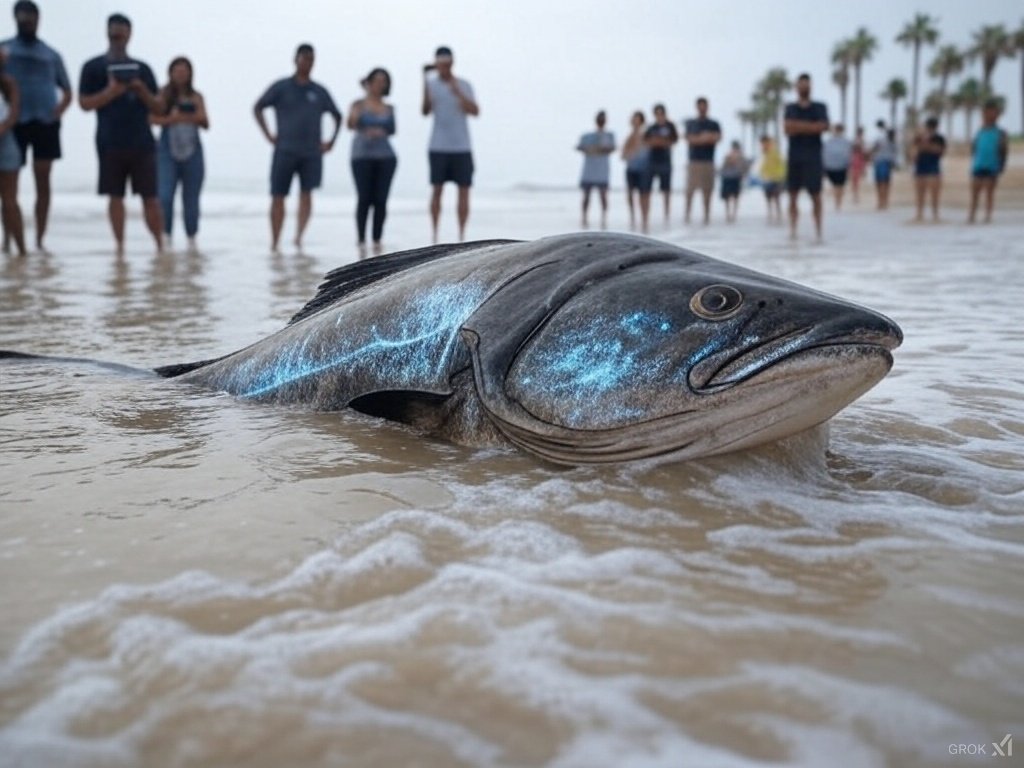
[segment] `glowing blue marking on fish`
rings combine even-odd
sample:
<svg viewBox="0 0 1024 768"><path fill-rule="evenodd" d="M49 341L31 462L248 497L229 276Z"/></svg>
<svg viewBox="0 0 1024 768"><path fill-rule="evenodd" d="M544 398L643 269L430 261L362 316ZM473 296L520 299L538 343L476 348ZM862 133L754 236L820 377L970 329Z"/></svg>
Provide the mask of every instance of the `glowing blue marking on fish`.
<svg viewBox="0 0 1024 768"><path fill-rule="evenodd" d="M237 378L248 379L252 368L261 373L249 379L252 383L241 393L241 397L256 397L267 394L281 387L336 367L352 363L390 368L389 373L396 386L409 383L445 368L458 330L480 303L485 291L479 286L452 285L417 294L411 297L396 327L389 336L382 336L375 324L367 328L369 338L348 349L335 350L327 359L319 358L315 351L309 349L316 337L308 335L299 346L287 350L268 367L267 361L253 358ZM398 349L404 350L400 356L388 353ZM335 323L340 324L345 320L342 312Z"/></svg>

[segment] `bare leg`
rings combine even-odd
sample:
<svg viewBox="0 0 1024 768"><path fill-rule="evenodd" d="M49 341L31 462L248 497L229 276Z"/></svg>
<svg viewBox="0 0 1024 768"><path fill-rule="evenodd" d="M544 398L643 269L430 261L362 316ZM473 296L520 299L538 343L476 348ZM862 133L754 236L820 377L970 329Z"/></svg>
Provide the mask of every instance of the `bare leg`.
<svg viewBox="0 0 1024 768"><path fill-rule="evenodd" d="M18 170L0 172L0 212L5 230L13 240L19 256L26 256L26 251L24 240L24 230L21 212L17 197L17 190Z"/></svg>
<svg viewBox="0 0 1024 768"><path fill-rule="evenodd" d="M926 185L927 183L925 177L916 177L914 182L915 184L915 192L916 212L914 220L919 222L923 220L923 212L925 201Z"/></svg>
<svg viewBox="0 0 1024 768"><path fill-rule="evenodd" d="M312 191L300 191L297 219L297 229L294 243L297 248L301 250L302 244L302 239L311 217L312 209Z"/></svg>
<svg viewBox="0 0 1024 768"><path fill-rule="evenodd" d="M458 197L457 208L459 231L459 241L462 242L465 238L465 230L469 215L469 207L470 187L461 185L458 189Z"/></svg>
<svg viewBox="0 0 1024 768"><path fill-rule="evenodd" d="M939 221L939 211L941 191L942 181L941 176L934 176L931 181L931 204L933 221Z"/></svg>
<svg viewBox="0 0 1024 768"><path fill-rule="evenodd" d="M602 209L601 222L602 229L607 227L608 199L608 192L606 187L599 189L600 200Z"/></svg>
<svg viewBox="0 0 1024 768"><path fill-rule="evenodd" d="M143 199L143 214L146 225L151 234L154 239L158 253L163 253L163 218L161 205L158 197L152 197Z"/></svg>
<svg viewBox="0 0 1024 768"><path fill-rule="evenodd" d="M36 190L35 215L35 232L37 249L43 252L44 248L43 242L47 227L51 195L50 180L52 161L48 160L34 161L33 168Z"/></svg>
<svg viewBox="0 0 1024 768"><path fill-rule="evenodd" d="M270 219L272 239L271 250L275 254L279 252L279 240L285 217L284 196L272 196L270 211Z"/></svg>
<svg viewBox="0 0 1024 768"><path fill-rule="evenodd" d="M691 220L691 212L693 197L696 190L692 189L688 187L684 193L685 202L684 219L684 223L689 224Z"/></svg>
<svg viewBox="0 0 1024 768"><path fill-rule="evenodd" d="M993 176L993 178L986 179L985 192L985 203L986 209L985 218L985 222L989 224L992 220L992 218L994 203L994 195L996 184L996 180Z"/></svg>
<svg viewBox="0 0 1024 768"><path fill-rule="evenodd" d="M630 223L630 228L634 229L636 225L635 217L634 198L634 192L627 186L626 192Z"/></svg>
<svg viewBox="0 0 1024 768"><path fill-rule="evenodd" d="M815 223L816 235L818 242L822 241L822 204L821 193L812 194L813 217Z"/></svg>
<svg viewBox="0 0 1024 768"><path fill-rule="evenodd" d="M437 244L438 240L439 221L441 209L441 201L443 185L434 185L432 189L432 194L430 202L430 210L432 225L432 242Z"/></svg>
<svg viewBox="0 0 1024 768"><path fill-rule="evenodd" d="M591 192L591 187L587 186L583 187L582 202L581 225L585 230L588 226L588 214Z"/></svg>
<svg viewBox="0 0 1024 768"><path fill-rule="evenodd" d="M670 215L670 190L663 190L664 218L665 222L668 223Z"/></svg>
<svg viewBox="0 0 1024 768"><path fill-rule="evenodd" d="M108 203L108 215L115 240L116 250L116 254L120 256L124 255L125 210L123 197L119 196L110 196Z"/></svg>
<svg viewBox="0 0 1024 768"><path fill-rule="evenodd" d="M704 224L706 225L710 223L710 213L712 194L712 189L706 189L702 191L704 211Z"/></svg>
<svg viewBox="0 0 1024 768"><path fill-rule="evenodd" d="M789 193L789 208L790 230L790 240L796 240L797 234L798 211L797 200L799 192L798 190L791 190Z"/></svg>
<svg viewBox="0 0 1024 768"><path fill-rule="evenodd" d="M641 222L642 232L647 233L649 229L650 192L640 192L640 202Z"/></svg>

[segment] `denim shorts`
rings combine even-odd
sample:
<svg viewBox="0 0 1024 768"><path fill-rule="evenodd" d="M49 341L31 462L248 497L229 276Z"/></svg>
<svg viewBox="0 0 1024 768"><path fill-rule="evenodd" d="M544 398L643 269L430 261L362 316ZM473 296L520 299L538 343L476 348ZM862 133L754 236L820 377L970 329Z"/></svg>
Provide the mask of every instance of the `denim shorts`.
<svg viewBox="0 0 1024 768"><path fill-rule="evenodd" d="M16 171L20 169L22 162L22 157L21 152L12 130L9 130L0 137L0 172L12 171Z"/></svg>

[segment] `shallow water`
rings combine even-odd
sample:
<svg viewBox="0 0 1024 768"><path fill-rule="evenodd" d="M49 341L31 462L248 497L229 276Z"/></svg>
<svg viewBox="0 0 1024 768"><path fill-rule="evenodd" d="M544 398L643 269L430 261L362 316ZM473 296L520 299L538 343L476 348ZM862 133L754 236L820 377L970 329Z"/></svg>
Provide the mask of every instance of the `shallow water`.
<svg viewBox="0 0 1024 768"><path fill-rule="evenodd" d="M969 765L981 758L951 757L950 746L1024 738L1024 293L1023 213L1001 212L993 226L910 226L903 211L829 216L825 246L787 243L783 232L746 209L738 225L654 230L655 236L858 301L894 317L907 335L889 378L821 429L774 447L697 462L558 469L511 450L458 448L358 414L321 414L257 405L105 368L40 361L0 368L0 764L36 766L525 765ZM209 196L201 255L154 258L133 219L129 258L119 266L109 254L106 224L95 200L67 200L52 224L54 256L0 262L0 347L96 358L142 367L219 355L271 333L310 297L322 273L350 258L348 201L322 201L305 256L267 257L263 199ZM471 237L532 237L573 229L575 195L525 194L477 200ZM421 201L398 202L388 225L396 248L421 245L426 223Z"/></svg>

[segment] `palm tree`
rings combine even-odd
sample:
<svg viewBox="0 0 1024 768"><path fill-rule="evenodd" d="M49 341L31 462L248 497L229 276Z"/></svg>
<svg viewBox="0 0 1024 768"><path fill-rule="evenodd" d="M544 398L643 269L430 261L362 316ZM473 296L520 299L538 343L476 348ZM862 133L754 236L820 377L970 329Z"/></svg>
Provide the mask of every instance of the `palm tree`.
<svg viewBox="0 0 1024 768"><path fill-rule="evenodd" d="M986 90L990 89L992 73L1000 57L1016 55L1011 37L1002 24L986 25L973 33L973 44L967 52L968 57L972 59L980 59L982 63L983 74L982 83Z"/></svg>
<svg viewBox="0 0 1024 768"><path fill-rule="evenodd" d="M878 45L877 39L865 28L860 27L854 37L848 41L850 48L850 62L854 72L854 129L861 126L861 71L863 63L870 60Z"/></svg>
<svg viewBox="0 0 1024 768"><path fill-rule="evenodd" d="M761 100L766 108L771 111L774 136L777 142L780 136L779 114L783 105L783 93L792 88L792 83L789 79L786 70L781 67L776 67L769 70L757 84L754 96L755 101Z"/></svg>
<svg viewBox="0 0 1024 768"><path fill-rule="evenodd" d="M897 125L897 107L899 100L906 98L908 91L906 82L900 78L895 78L890 80L886 87L879 95L890 102L890 127L895 128Z"/></svg>
<svg viewBox="0 0 1024 768"><path fill-rule="evenodd" d="M847 95L850 78L850 69L852 53L849 40L836 43L832 53L832 62L837 67L833 73L832 80L840 88L841 102L841 122L845 125L847 121Z"/></svg>
<svg viewBox="0 0 1024 768"><path fill-rule="evenodd" d="M942 96L942 101L947 114L946 136L952 137L952 119L955 108L950 102L948 91L949 78L954 74L961 72L964 66L964 56L954 45L945 45L940 47L928 70L929 74L934 77L938 77L940 81L939 91Z"/></svg>
<svg viewBox="0 0 1024 768"><path fill-rule="evenodd" d="M934 24L935 20L927 14L916 13L912 21L907 23L896 38L897 42L905 46L911 46L913 50L913 71L910 108L912 119L912 124L916 124L916 119L921 46L926 45L934 45L939 35L938 31Z"/></svg>
<svg viewBox="0 0 1024 768"><path fill-rule="evenodd" d="M961 83L956 93L956 102L965 112L965 119L966 141L970 144L973 134L972 126L974 112L983 102L988 89L975 78L969 78Z"/></svg>

